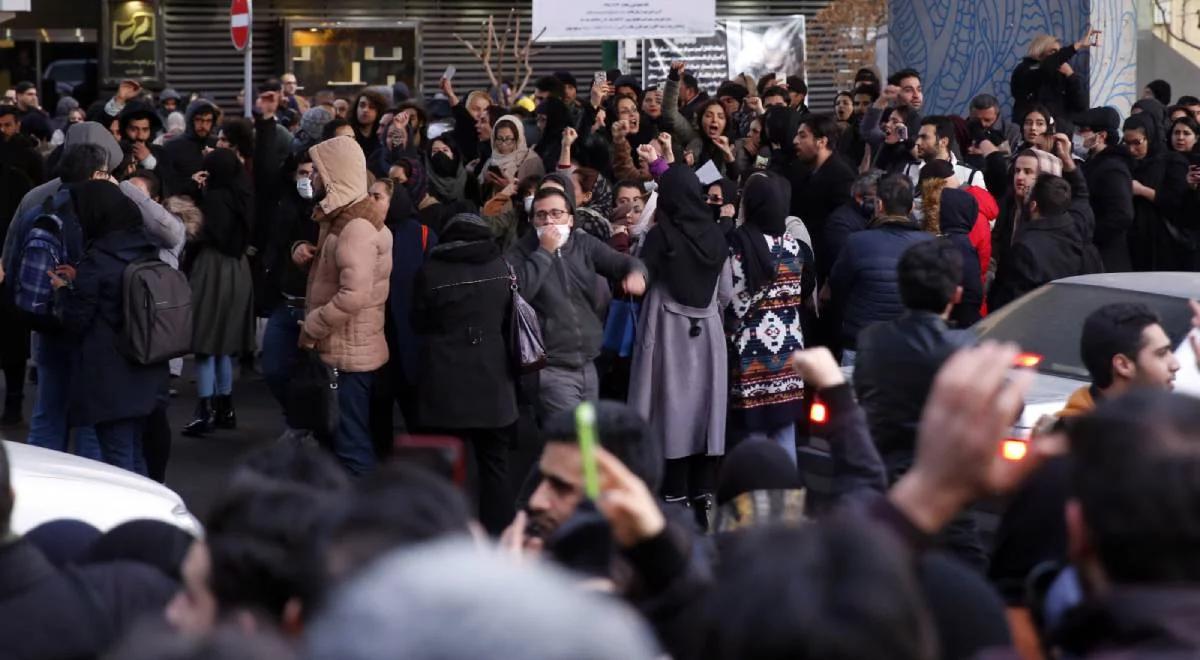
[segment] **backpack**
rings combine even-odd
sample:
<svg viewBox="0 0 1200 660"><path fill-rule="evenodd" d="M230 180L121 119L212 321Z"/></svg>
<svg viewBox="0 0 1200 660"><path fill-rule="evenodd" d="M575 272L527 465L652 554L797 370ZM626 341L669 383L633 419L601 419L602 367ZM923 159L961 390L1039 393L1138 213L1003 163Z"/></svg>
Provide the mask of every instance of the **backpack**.
<svg viewBox="0 0 1200 660"><path fill-rule="evenodd" d="M123 327L118 338L118 348L125 357L138 364L150 366L192 353L192 293L187 279L184 274L157 258L149 258L130 263L124 270L122 278Z"/></svg>
<svg viewBox="0 0 1200 660"><path fill-rule="evenodd" d="M54 311L54 291L47 271L69 262L64 237L64 219L53 209L52 200L47 200L27 233L16 258L15 274L11 281L10 295L18 313L31 329L40 332L54 332L61 329L61 321Z"/></svg>

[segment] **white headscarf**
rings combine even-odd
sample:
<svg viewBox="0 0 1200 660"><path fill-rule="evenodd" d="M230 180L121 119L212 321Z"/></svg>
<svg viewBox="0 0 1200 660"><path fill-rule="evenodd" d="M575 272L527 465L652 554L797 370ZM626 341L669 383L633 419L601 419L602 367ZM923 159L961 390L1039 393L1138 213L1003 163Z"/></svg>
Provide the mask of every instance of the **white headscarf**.
<svg viewBox="0 0 1200 660"><path fill-rule="evenodd" d="M530 155L530 150L526 142L522 120L514 115L504 115L497 121L493 127L491 142L492 146L492 154L485 167L480 174L481 182L486 175L487 169L494 166L500 169L502 175L509 180L517 181L520 168ZM496 142L499 127L506 122L511 125L516 133L516 148L510 153L506 155L501 155Z"/></svg>

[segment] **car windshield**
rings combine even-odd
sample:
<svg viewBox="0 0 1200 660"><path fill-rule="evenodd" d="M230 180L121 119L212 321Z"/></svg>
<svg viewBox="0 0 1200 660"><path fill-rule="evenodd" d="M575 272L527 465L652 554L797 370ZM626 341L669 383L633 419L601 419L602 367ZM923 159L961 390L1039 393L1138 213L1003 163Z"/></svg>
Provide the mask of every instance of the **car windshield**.
<svg viewBox="0 0 1200 660"><path fill-rule="evenodd" d="M46 77L56 80L82 80L84 77L84 62L74 62L64 63L60 62L52 65L46 74Z"/></svg>
<svg viewBox="0 0 1200 660"><path fill-rule="evenodd" d="M1042 356L1037 369L1044 373L1087 381L1091 380L1080 356L1080 340L1083 322L1087 315L1099 307L1115 302L1136 302L1145 304L1158 314L1174 347L1178 346L1190 329L1191 313L1184 298L1105 287L1073 284L1053 284L1027 295L972 327L982 340L1008 341L1017 343L1023 351Z"/></svg>

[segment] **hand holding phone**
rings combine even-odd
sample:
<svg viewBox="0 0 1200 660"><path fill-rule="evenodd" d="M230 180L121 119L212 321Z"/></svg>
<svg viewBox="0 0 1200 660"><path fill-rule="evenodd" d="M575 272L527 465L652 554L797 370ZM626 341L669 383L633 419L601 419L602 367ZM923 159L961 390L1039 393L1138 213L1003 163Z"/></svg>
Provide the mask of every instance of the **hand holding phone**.
<svg viewBox="0 0 1200 660"><path fill-rule="evenodd" d="M448 65L443 74L442 79L449 81L453 79L453 78L456 73L456 65Z"/></svg>

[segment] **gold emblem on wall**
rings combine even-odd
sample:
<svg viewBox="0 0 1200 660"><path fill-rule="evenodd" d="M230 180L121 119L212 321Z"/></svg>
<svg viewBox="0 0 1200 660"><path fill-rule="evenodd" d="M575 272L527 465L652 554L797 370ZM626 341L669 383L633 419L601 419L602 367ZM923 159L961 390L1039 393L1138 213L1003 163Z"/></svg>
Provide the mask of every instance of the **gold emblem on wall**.
<svg viewBox="0 0 1200 660"><path fill-rule="evenodd" d="M155 17L153 13L147 12L135 12L130 14L127 21L113 21L112 48L116 50L128 51L136 48L137 44L144 42L152 42L156 39L155 30Z"/></svg>

